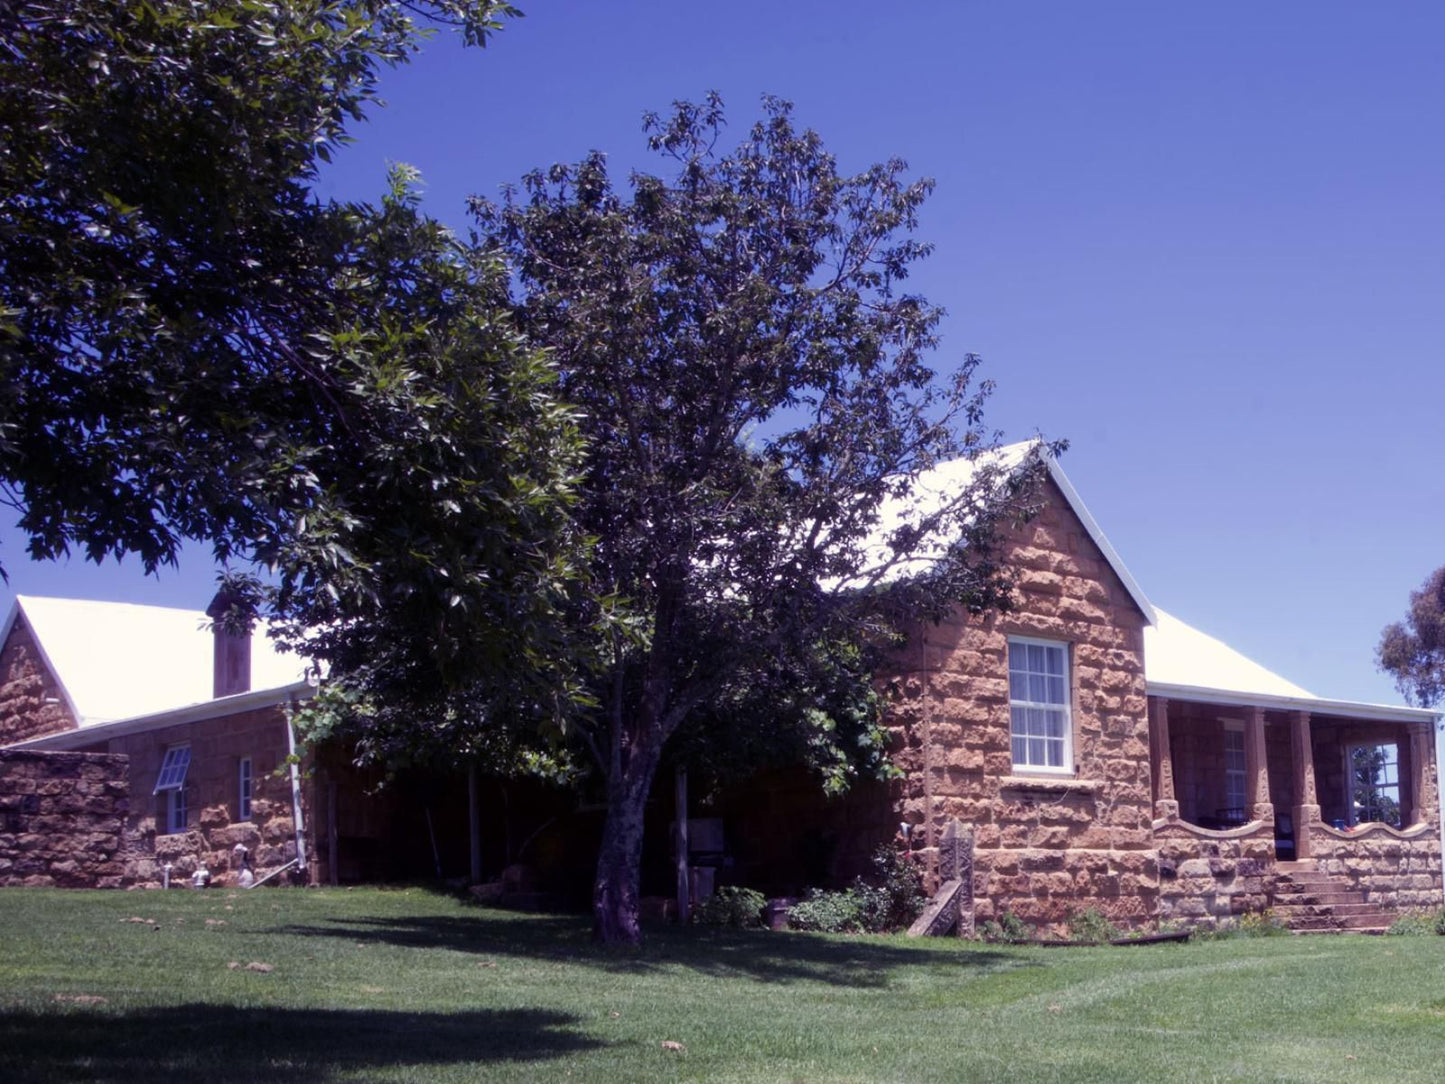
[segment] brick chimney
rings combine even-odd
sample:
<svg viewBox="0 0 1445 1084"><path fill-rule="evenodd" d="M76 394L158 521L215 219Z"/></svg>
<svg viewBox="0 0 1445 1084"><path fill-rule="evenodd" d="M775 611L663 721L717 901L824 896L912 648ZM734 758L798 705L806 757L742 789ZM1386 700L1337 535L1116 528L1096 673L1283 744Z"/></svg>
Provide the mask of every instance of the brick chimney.
<svg viewBox="0 0 1445 1084"><path fill-rule="evenodd" d="M214 651L213 656L213 696L217 698L250 691L251 683L251 639L249 632L241 633L227 628L224 619L237 601L237 597L223 587L212 600L206 612L213 622Z"/></svg>

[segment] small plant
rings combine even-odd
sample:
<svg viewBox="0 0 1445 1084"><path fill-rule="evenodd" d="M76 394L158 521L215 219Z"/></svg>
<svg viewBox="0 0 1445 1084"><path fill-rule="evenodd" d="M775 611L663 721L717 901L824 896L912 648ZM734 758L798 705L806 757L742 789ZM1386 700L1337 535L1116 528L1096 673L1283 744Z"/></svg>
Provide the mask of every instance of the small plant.
<svg viewBox="0 0 1445 1084"><path fill-rule="evenodd" d="M1246 913L1240 920L1238 926L1238 935L1244 937L1264 937L1288 935L1290 932L1288 926L1271 911L1267 909L1261 912Z"/></svg>
<svg viewBox="0 0 1445 1084"><path fill-rule="evenodd" d="M1090 908L1070 915L1067 921L1068 928L1071 940L1081 942L1108 942L1120 936L1120 931L1098 909Z"/></svg>
<svg viewBox="0 0 1445 1084"><path fill-rule="evenodd" d="M981 937L986 941L999 942L1015 942L1032 940L1035 934L1032 927L1010 911L1004 911L997 921L993 920L986 921L980 928Z"/></svg>
<svg viewBox="0 0 1445 1084"><path fill-rule="evenodd" d="M757 891L740 886L722 886L698 905L693 919L697 924L741 928L753 928L762 925L762 913L766 903L765 897Z"/></svg>

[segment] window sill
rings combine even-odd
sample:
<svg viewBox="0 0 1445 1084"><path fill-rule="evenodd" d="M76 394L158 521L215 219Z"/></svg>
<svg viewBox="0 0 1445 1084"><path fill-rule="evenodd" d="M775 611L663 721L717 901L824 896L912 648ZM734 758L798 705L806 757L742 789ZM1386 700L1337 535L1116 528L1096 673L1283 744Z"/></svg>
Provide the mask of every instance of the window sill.
<svg viewBox="0 0 1445 1084"><path fill-rule="evenodd" d="M1029 791L1056 794L1096 794L1104 788L1105 784L1103 780L1083 779L1065 776L1022 776L1012 775L1001 778L1000 785L1002 790Z"/></svg>

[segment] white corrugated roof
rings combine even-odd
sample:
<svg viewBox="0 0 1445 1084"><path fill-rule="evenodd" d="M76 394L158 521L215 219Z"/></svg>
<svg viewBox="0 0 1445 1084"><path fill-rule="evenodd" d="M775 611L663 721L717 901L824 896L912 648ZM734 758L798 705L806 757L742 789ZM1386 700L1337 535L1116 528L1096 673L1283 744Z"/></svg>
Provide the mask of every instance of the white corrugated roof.
<svg viewBox="0 0 1445 1084"><path fill-rule="evenodd" d="M1144 639L1146 680L1151 685L1168 685L1274 697L1316 699L1311 693L1253 661L1229 646L1156 607L1157 620L1154 626L1146 627Z"/></svg>
<svg viewBox="0 0 1445 1084"><path fill-rule="evenodd" d="M17 612L23 615L82 727L164 711L210 700L213 692L213 636L205 612L134 604L18 595L7 630ZM305 661L294 655L280 653L259 625L253 634L251 654L252 690L260 690L290 686L304 678Z"/></svg>

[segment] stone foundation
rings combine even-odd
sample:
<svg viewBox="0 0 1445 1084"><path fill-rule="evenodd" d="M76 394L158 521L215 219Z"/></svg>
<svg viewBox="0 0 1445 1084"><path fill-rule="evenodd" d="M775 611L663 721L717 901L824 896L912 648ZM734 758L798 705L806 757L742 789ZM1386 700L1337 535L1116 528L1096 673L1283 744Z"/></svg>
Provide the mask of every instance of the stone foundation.
<svg viewBox="0 0 1445 1084"><path fill-rule="evenodd" d="M0 886L123 887L132 882L132 852L123 826L129 810L128 762L124 756L60 752L0 750Z"/></svg>
<svg viewBox="0 0 1445 1084"><path fill-rule="evenodd" d="M1272 827L1258 823L1238 829L1217 832L1199 829L1177 821L1155 828L1159 875L1158 920L1211 928L1250 912L1260 912L1268 909L1270 881L1275 858Z"/></svg>
<svg viewBox="0 0 1445 1084"><path fill-rule="evenodd" d="M1339 880L1344 886L1362 891L1367 902L1389 909L1434 909L1442 906L1442 873L1440 840L1435 824L1399 832L1378 824L1347 833L1318 825L1312 826L1310 838L1311 855L1318 870Z"/></svg>

